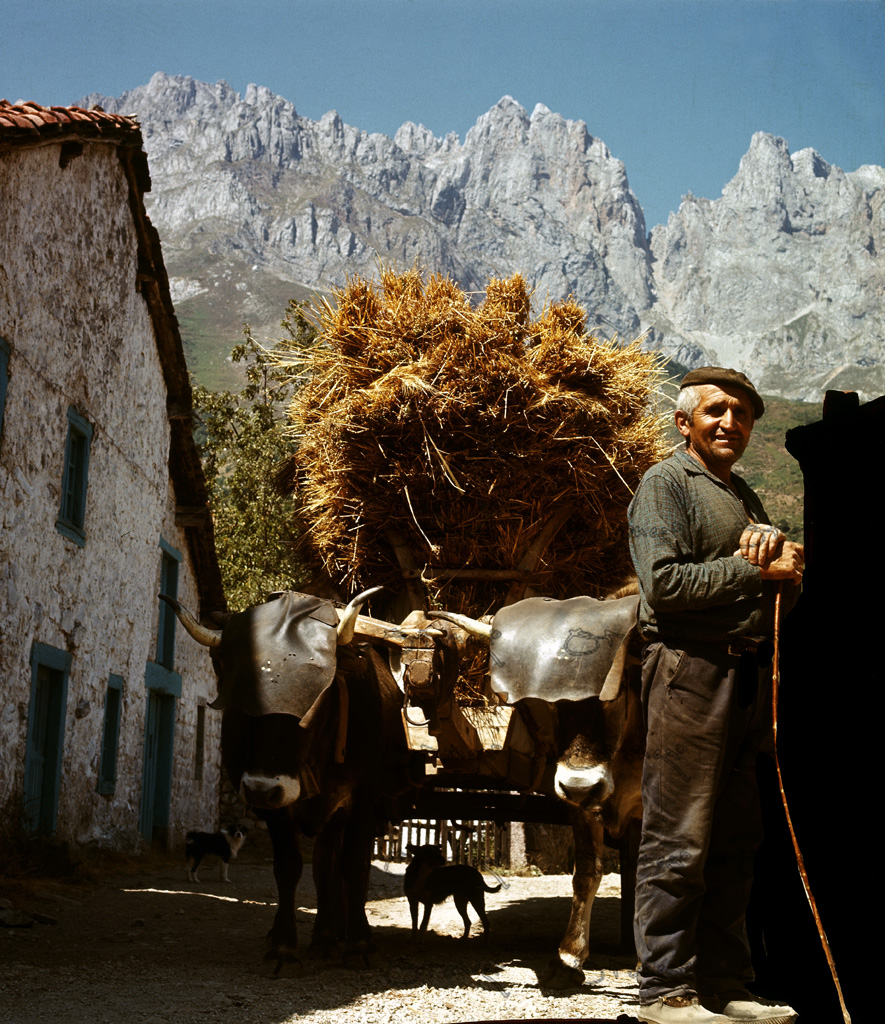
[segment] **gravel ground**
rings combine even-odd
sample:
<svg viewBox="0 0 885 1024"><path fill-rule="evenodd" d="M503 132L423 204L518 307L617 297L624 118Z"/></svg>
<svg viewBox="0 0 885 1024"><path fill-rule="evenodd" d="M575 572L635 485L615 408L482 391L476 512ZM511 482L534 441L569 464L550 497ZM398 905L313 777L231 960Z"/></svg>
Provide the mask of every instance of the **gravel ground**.
<svg viewBox="0 0 885 1024"><path fill-rule="evenodd" d="M426 941L417 944L411 937L408 904L402 894L402 865L374 864L371 875L369 912L380 954L378 968L359 971L305 958L299 977L291 966L274 976L274 964L263 962L263 937L271 923L276 895L269 858L249 847L230 867L231 884L219 883L214 860L201 866L201 884L187 882L184 867L171 862L146 873L75 885L47 882L4 894L14 910L37 918L29 927L0 927L0 1022L12 1024L113 1024L135 1022L269 1024L345 1022L453 1022L530 1019L630 1020L637 996L633 959L614 953L618 938L618 876L607 876L594 909L593 948L582 988L562 993L539 988L536 972L544 969L558 943L569 914L571 879L564 875L529 878L504 877L502 891L486 896L492 936L484 941L477 921L467 942L459 939L463 926L451 901L434 909ZM301 936L306 947L316 904L309 879L299 889Z"/></svg>

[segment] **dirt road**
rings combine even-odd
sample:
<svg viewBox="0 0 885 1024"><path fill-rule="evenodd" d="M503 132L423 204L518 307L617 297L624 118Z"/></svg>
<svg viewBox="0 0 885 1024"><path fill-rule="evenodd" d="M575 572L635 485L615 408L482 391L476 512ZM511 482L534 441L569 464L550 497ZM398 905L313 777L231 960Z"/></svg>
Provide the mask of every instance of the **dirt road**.
<svg viewBox="0 0 885 1024"><path fill-rule="evenodd" d="M274 965L263 962L263 938L273 917L276 894L269 860L260 851L248 848L230 867L231 884L219 882L214 860L200 868L201 884L187 882L184 866L171 862L147 873L76 885L45 883L29 893L7 893L15 909L38 917L30 927L0 927L0 1023L132 1024L231 1022L238 1024L301 1024L448 1021L563 1018L614 1019L637 1004L632 959L610 953L618 938L618 878L608 875L594 912L594 948L582 988L563 994L539 989L536 972L547 963L568 920L570 877L504 878L502 891L486 898L493 933L486 944L476 922L469 940L461 942L461 922L451 901L434 909L426 942L418 944L411 938L408 905L402 894L402 867L377 864L372 869L369 912L379 948L381 967L358 971L305 959L300 977L288 969L274 977ZM309 880L299 889L300 921L306 947L316 900Z"/></svg>

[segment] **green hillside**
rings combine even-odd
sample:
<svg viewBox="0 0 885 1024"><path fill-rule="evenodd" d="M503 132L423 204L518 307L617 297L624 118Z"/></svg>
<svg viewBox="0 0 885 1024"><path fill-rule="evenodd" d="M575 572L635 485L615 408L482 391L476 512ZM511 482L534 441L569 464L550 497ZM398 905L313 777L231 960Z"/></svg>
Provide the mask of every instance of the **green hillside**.
<svg viewBox="0 0 885 1024"><path fill-rule="evenodd" d="M809 403L766 397L766 414L755 426L750 444L736 469L759 495L774 523L782 529L792 541L803 541L803 476L798 464L784 447L785 434L790 428L820 420L822 413L822 403Z"/></svg>
<svg viewBox="0 0 885 1024"><path fill-rule="evenodd" d="M320 293L267 271L256 273L248 263L243 253L235 250L224 257L208 256L193 250L186 253L172 253L168 259L170 278L189 283L192 293L176 299L175 304L188 366L198 383L211 390L239 389L243 382L242 369L230 361L231 349L242 341L244 321L248 322L257 341L268 348L281 334L280 321L289 301L315 300Z"/></svg>

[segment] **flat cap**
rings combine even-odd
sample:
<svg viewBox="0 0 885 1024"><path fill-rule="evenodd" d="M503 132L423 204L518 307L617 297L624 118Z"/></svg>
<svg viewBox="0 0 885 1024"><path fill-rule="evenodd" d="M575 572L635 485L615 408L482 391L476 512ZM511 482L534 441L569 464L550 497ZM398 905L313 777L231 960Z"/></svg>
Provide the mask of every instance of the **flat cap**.
<svg viewBox="0 0 885 1024"><path fill-rule="evenodd" d="M742 373L731 368L725 368L712 366L698 367L686 374L680 385L680 389L695 385L711 384L721 386L725 385L740 388L748 394L753 406L755 418L762 418L765 409L764 402L749 379Z"/></svg>

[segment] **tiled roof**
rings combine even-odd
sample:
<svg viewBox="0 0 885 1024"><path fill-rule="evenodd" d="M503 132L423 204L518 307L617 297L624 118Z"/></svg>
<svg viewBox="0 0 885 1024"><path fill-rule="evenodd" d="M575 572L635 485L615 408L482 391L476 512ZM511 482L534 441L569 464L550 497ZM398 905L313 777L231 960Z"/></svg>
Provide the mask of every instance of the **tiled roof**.
<svg viewBox="0 0 885 1024"><path fill-rule="evenodd" d="M0 100L0 139L6 142L17 140L33 142L40 138L50 139L56 136L71 134L81 137L97 137L106 136L116 139L141 132L135 117L107 113L98 107L88 110L78 107L45 107L33 102L12 104L5 100Z"/></svg>

